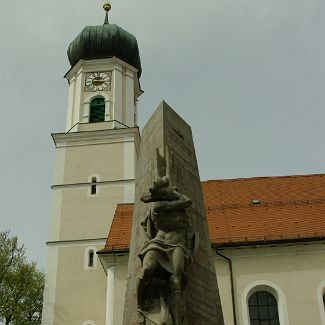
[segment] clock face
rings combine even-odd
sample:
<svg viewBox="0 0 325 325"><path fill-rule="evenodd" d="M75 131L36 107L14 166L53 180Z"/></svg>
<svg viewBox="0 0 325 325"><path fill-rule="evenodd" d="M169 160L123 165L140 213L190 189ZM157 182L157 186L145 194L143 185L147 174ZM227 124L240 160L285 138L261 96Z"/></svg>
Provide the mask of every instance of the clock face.
<svg viewBox="0 0 325 325"><path fill-rule="evenodd" d="M89 74L86 80L86 89L90 91L101 91L106 89L110 86L111 80L109 73L103 72L95 72L90 74Z"/></svg>

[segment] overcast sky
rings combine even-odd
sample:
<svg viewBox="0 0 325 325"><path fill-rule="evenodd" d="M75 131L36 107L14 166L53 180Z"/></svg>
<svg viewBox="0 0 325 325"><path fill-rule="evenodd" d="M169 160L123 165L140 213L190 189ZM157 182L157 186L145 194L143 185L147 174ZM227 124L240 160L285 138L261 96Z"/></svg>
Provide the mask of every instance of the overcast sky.
<svg viewBox="0 0 325 325"><path fill-rule="evenodd" d="M325 0L137 0L112 0L113 9L109 20L135 35L138 39L143 69L141 84L144 91L139 103L140 127L142 127L163 98L192 126L202 180L211 179L320 173L325 173ZM10 1L0 0L0 116L1 161L0 230L10 229L27 247L28 257L38 262L41 266L45 265L47 232L50 214L50 188L53 173L54 147L49 133L65 131L68 83L63 77L69 68L66 52L68 45L86 25L102 24L104 19L101 0L32 0Z"/></svg>

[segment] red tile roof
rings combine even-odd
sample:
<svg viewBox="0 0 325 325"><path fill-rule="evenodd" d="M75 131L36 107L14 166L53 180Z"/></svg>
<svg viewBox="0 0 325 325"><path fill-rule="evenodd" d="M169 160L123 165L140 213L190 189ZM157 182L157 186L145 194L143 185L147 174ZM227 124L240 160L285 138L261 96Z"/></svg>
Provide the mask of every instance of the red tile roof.
<svg viewBox="0 0 325 325"><path fill-rule="evenodd" d="M130 245L133 213L133 204L118 204L116 209L115 214L109 234L106 243L104 250L106 251L119 250L128 250Z"/></svg>
<svg viewBox="0 0 325 325"><path fill-rule="evenodd" d="M202 186L209 228L210 237L212 244L219 246L239 245L256 243L290 241L325 238L325 174L314 175L246 178L223 180L211 180L202 182ZM103 251L108 252L114 250L128 250L130 241L132 224L133 204L122 204L117 206L114 219L109 234L106 245ZM257 201L254 205L252 200Z"/></svg>

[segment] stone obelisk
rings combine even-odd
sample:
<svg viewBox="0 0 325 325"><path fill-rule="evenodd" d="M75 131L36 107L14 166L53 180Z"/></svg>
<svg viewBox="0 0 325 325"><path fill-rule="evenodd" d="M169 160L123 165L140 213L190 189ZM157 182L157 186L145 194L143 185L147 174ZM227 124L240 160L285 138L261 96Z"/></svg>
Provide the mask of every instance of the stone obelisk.
<svg viewBox="0 0 325 325"><path fill-rule="evenodd" d="M190 126L163 101L156 110L144 128L142 134L140 154L140 159L137 167L136 184L136 191L133 220L131 245L130 249L127 285L123 324L128 325L142 324L147 325L162 324L173 325L177 323L187 325L224 325L224 323L211 247L210 243L199 174L191 130ZM148 240L143 233L143 219L153 211L154 203L147 204L141 201L141 197L152 187L155 181L162 177L168 178L171 186L177 187L177 192L182 193L191 200L192 204L185 210L191 221L191 230L193 234L193 255L188 260L186 270L186 287L182 293L184 308L182 322L176 322L167 317L165 321L161 321L147 319L139 320L137 293L138 278L142 267L139 254Z"/></svg>

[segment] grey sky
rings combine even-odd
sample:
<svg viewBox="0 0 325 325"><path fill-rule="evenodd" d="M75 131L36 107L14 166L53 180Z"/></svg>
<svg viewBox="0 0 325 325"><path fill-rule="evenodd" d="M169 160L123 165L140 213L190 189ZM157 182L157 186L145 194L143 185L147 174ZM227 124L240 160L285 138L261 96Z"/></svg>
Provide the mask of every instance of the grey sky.
<svg viewBox="0 0 325 325"><path fill-rule="evenodd" d="M140 99L140 126L142 126L163 98L192 126L202 179L321 173L325 173L325 44L324 40L325 22L325 0L164 0L112 0L113 9L110 20L134 34L138 39L143 69L141 84L145 93ZM86 25L102 24L104 17L100 0L59 0L5 1L0 1L0 71L1 117L0 121L1 161L0 229L11 229L26 245L29 258L45 265L47 230L50 212L50 192L54 155L54 147L49 133L64 131L67 106L67 83L62 77L69 68L66 52L68 45Z"/></svg>

